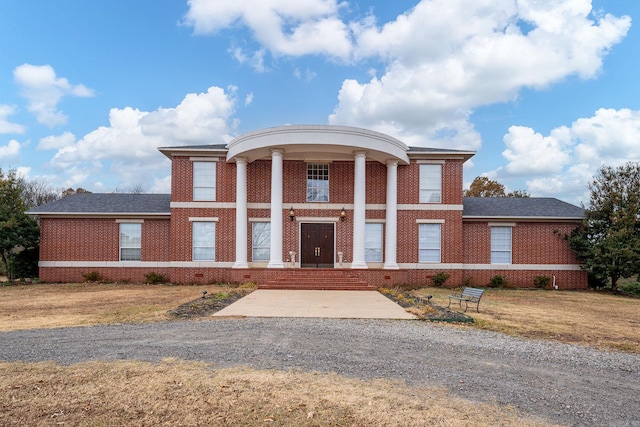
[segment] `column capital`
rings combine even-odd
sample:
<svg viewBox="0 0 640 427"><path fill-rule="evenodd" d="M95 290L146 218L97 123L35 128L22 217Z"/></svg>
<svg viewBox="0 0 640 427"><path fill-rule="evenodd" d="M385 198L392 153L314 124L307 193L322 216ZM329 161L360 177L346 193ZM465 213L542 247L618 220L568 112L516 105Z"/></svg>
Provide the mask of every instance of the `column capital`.
<svg viewBox="0 0 640 427"><path fill-rule="evenodd" d="M357 158L365 157L366 159L367 151L361 150L360 150L352 152L354 153L354 157Z"/></svg>

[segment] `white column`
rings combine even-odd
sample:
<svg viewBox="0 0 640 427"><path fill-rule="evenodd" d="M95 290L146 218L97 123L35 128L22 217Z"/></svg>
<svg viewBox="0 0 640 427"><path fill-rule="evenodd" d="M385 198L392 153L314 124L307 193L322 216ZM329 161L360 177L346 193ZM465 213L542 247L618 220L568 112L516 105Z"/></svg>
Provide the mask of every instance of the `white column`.
<svg viewBox="0 0 640 427"><path fill-rule="evenodd" d="M271 203L270 242L270 259L267 268L284 268L282 255L283 235L283 215L282 211L283 195L283 152L278 150L272 150Z"/></svg>
<svg viewBox="0 0 640 427"><path fill-rule="evenodd" d="M399 269L396 259L397 251L397 169L398 163L394 160L387 162L387 184L386 201L385 252L385 259L383 269Z"/></svg>
<svg viewBox="0 0 640 427"><path fill-rule="evenodd" d="M236 259L233 268L248 268L247 255L247 239L248 241L247 226L247 163L245 158L236 158L236 217L235 221L236 227Z"/></svg>
<svg viewBox="0 0 640 427"><path fill-rule="evenodd" d="M353 257L351 265L352 269L366 269L367 265L365 261L365 243L366 199L366 156L365 152L355 152L354 180L354 197L353 220Z"/></svg>

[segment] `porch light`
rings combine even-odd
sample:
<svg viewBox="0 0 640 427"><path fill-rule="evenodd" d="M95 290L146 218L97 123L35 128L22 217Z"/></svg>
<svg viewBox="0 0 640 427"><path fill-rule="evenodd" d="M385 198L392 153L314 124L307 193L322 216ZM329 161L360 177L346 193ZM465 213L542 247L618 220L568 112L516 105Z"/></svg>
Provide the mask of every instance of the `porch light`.
<svg viewBox="0 0 640 427"><path fill-rule="evenodd" d="M346 218L346 212L344 208L345 207L343 207L340 213L340 221L344 221Z"/></svg>
<svg viewBox="0 0 640 427"><path fill-rule="evenodd" d="M293 208L294 207L290 207L289 214L290 220L293 221L294 221L295 217L295 212Z"/></svg>

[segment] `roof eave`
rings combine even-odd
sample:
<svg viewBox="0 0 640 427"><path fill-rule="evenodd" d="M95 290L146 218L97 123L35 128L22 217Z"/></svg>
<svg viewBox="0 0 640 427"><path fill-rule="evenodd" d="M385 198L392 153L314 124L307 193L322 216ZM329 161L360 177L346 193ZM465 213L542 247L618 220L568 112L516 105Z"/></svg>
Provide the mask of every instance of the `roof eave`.
<svg viewBox="0 0 640 427"><path fill-rule="evenodd" d="M543 221L548 222L552 221L561 222L572 222L581 221L584 217L560 217L538 216L471 216L463 214L462 219L472 221L495 220L504 221Z"/></svg>

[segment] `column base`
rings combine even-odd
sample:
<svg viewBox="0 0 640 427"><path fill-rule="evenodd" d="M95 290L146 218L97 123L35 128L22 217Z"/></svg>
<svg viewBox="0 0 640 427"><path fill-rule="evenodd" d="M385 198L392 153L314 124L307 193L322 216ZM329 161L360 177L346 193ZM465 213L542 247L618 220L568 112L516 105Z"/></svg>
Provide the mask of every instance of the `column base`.
<svg viewBox="0 0 640 427"><path fill-rule="evenodd" d="M383 264L383 269L390 270L399 270L400 268L398 264L396 263L387 263Z"/></svg>
<svg viewBox="0 0 640 427"><path fill-rule="evenodd" d="M231 267L234 269L238 269L249 268L249 266L247 262L235 262L233 266Z"/></svg>

